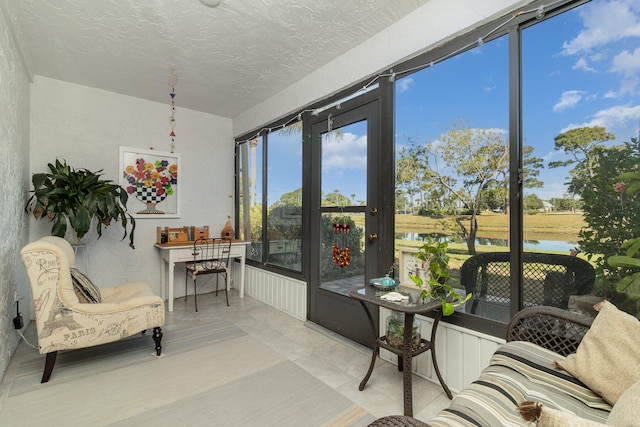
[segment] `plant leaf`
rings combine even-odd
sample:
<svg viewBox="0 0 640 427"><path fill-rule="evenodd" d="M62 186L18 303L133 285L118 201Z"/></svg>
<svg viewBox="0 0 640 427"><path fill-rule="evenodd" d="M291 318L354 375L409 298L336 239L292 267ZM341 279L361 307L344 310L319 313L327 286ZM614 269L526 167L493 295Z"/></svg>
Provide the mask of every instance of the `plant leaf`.
<svg viewBox="0 0 640 427"><path fill-rule="evenodd" d="M640 268L640 259L627 256L618 255L614 255L609 257L607 261L610 266L615 267Z"/></svg>
<svg viewBox="0 0 640 427"><path fill-rule="evenodd" d="M453 314L455 310L453 305L452 304L448 302L442 301L442 306L443 316L449 316Z"/></svg>

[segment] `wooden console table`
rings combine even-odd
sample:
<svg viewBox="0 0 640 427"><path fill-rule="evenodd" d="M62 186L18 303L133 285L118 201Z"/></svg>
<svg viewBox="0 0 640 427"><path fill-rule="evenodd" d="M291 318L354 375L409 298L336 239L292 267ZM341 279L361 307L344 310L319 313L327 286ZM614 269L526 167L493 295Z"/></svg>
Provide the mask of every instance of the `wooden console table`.
<svg viewBox="0 0 640 427"><path fill-rule="evenodd" d="M437 327L442 316L441 301L428 299L423 302L419 299L420 290L412 288L398 287L395 291L409 296L409 301L394 302L381 299L380 297L389 292L377 290L372 285L360 288L349 290L349 296L359 301L364 309L369 321L374 345L372 357L369 369L359 386L359 391L363 390L372 373L381 346L398 356L398 369L403 371L404 407L404 416L413 416L411 358L430 350L434 369L440 383L449 399L452 399L452 394L442 377L438 367L435 350L435 342ZM403 348L394 347L387 342L386 336L378 337L372 315L366 304L367 303L390 309L404 314L404 335ZM414 349L412 343L412 331L415 314L425 314L430 312L436 313L431 332L430 340L421 339L418 347Z"/></svg>
<svg viewBox="0 0 640 427"><path fill-rule="evenodd" d="M168 286L168 312L173 311L174 297L174 271L175 263L193 261L193 242L177 244L173 243L157 244L154 246L160 250L161 264L161 295L164 301ZM246 246L250 243L246 241L232 240L230 258L234 258L240 260L240 278L238 288L240 297L244 298L244 284L245 268Z"/></svg>

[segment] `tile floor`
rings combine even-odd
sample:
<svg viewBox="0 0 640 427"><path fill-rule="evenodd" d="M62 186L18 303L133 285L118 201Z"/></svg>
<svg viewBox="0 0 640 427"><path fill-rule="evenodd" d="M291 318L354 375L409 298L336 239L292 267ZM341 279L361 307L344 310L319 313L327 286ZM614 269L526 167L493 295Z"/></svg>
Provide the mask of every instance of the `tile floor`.
<svg viewBox="0 0 640 427"><path fill-rule="evenodd" d="M376 417L403 414L402 374L395 366L381 359L377 360L375 369L364 391L358 391L358 385L367 371L371 356L371 350L341 337L316 325L298 320L250 297L240 298L233 289L229 294L231 307L226 306L223 292L217 297L212 293L198 296L199 313L194 312L194 301L191 295L186 303L181 297L175 300L174 311L166 314L165 333L184 325L222 317L232 322L343 395L357 404ZM450 402L439 385L413 375L414 417L426 422ZM26 351L22 342L13 357L28 357L34 350ZM34 325L30 323L27 336L35 341ZM7 384L0 383L0 390L7 390Z"/></svg>
<svg viewBox="0 0 640 427"><path fill-rule="evenodd" d="M358 391L358 385L366 373L371 359L371 350L310 322L302 322L280 311L249 297L240 299L234 289L229 294L231 307L224 307L211 293L198 298L199 313L193 313L193 301L191 296L186 303L181 299L176 299L174 309L167 317L167 329L174 322L225 310L225 317L275 350L377 417L403 413L402 385L402 374L395 365L378 358L372 375L363 391ZM413 397L414 417L426 422L450 403L440 385L414 375L413 380ZM220 293L219 300L223 300L224 296Z"/></svg>

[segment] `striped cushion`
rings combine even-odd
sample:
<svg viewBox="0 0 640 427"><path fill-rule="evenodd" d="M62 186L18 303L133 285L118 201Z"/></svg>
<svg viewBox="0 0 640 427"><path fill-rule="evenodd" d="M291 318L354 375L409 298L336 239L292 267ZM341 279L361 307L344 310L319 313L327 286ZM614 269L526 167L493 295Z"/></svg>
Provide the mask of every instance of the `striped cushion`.
<svg viewBox="0 0 640 427"><path fill-rule="evenodd" d="M71 277L75 293L80 303L101 303L101 295L97 286L85 275L75 268L70 268Z"/></svg>
<svg viewBox="0 0 640 427"><path fill-rule="evenodd" d="M516 405L524 401L532 401L541 402L551 408L566 410L583 418L604 423L611 410L611 406L579 381L566 372L554 369L552 361L564 359L559 355L528 342L514 341L502 345L491 358L490 363L477 380L455 396L450 406L439 413L436 418L427 423L431 426L484 426L488 427L509 425L518 426L529 426L527 422L522 419L516 409Z"/></svg>

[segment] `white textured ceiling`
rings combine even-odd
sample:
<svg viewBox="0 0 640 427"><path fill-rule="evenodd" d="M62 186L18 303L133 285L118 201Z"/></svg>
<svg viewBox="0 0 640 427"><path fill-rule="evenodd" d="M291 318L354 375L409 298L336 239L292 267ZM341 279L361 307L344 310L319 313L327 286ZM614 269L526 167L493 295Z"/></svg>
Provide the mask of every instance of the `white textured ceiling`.
<svg viewBox="0 0 640 427"><path fill-rule="evenodd" d="M207 8L196 0L10 0L5 4L24 44L35 74L160 102L168 102L168 79L173 65L179 80L176 90L176 105L231 118L275 94L331 60L358 45L425 3L429 0L222 0L219 8Z"/></svg>

